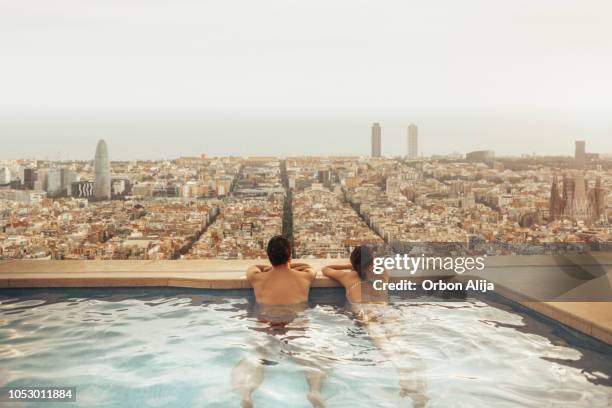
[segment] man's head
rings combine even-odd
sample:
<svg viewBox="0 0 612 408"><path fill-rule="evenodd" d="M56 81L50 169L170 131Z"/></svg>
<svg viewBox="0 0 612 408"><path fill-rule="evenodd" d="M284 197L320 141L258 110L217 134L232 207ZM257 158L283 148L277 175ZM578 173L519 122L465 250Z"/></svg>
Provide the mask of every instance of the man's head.
<svg viewBox="0 0 612 408"><path fill-rule="evenodd" d="M270 261L273 266L277 266L289 263L291 259L291 243L285 238L279 235L272 238L270 240L267 247L267 254Z"/></svg>

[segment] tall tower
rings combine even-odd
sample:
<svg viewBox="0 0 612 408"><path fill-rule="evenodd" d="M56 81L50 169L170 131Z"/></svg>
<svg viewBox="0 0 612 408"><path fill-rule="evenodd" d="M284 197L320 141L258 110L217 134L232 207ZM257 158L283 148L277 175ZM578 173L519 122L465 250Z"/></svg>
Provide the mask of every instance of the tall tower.
<svg viewBox="0 0 612 408"><path fill-rule="evenodd" d="M574 199L575 185L574 180L567 175L564 175L563 182L563 191L562 193L564 205L564 211L563 215L568 218L573 219L574 215Z"/></svg>
<svg viewBox="0 0 612 408"><path fill-rule="evenodd" d="M95 173L94 180L94 191L93 195L95 200L109 200L111 197L111 171L107 145L105 141L102 139L98 141L96 149L94 163L94 169Z"/></svg>
<svg viewBox="0 0 612 408"><path fill-rule="evenodd" d="M7 167L4 167L0 168L0 185L9 184L11 181L11 173L9 168Z"/></svg>
<svg viewBox="0 0 612 408"><path fill-rule="evenodd" d="M563 198L560 193L558 183L558 179L556 175L554 175L551 187L551 192L549 204L549 221L553 221L562 218L564 211L565 207L565 203Z"/></svg>
<svg viewBox="0 0 612 408"><path fill-rule="evenodd" d="M575 144L575 162L578 167L583 167L586 163L586 154L585 141L576 141Z"/></svg>
<svg viewBox="0 0 612 408"><path fill-rule="evenodd" d="M575 221L585 221L587 218L587 199L585 178L581 173L577 173L574 177L574 189L575 187L573 198L573 217Z"/></svg>
<svg viewBox="0 0 612 408"><path fill-rule="evenodd" d="M595 199L597 204L596 209L598 220L602 220L607 222L606 203L606 192L602 186L600 177L597 177L595 187Z"/></svg>
<svg viewBox="0 0 612 408"><path fill-rule="evenodd" d="M605 192L601 184L601 177L596 178L595 186L587 190L587 204L588 222L592 223L600 221L605 221L606 215L606 205Z"/></svg>
<svg viewBox="0 0 612 408"><path fill-rule="evenodd" d="M418 158L418 128L415 124L410 124L408 128L408 159L414 159Z"/></svg>
<svg viewBox="0 0 612 408"><path fill-rule="evenodd" d="M381 143L382 145L381 136L381 126L377 122L372 125L371 148L371 157L381 157Z"/></svg>
<svg viewBox="0 0 612 408"><path fill-rule="evenodd" d="M27 168L25 169L24 170L24 187L31 190L34 189L34 184L37 178L36 170L32 168Z"/></svg>

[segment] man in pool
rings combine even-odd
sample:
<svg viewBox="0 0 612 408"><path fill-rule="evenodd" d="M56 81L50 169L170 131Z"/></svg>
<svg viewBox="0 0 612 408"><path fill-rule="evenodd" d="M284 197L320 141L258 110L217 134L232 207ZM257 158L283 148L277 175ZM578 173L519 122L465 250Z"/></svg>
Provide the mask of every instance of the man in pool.
<svg viewBox="0 0 612 408"><path fill-rule="evenodd" d="M254 290L257 303L264 305L291 305L302 304L308 302L309 289L316 276L316 272L307 264L291 263L291 244L287 239L281 236L275 236L268 242L267 253L271 266L265 265L254 265L247 269L246 275Z"/></svg>
<svg viewBox="0 0 612 408"><path fill-rule="evenodd" d="M308 399L314 407L324 407L320 393L326 372L310 358L302 358L298 355L310 353L289 344L289 336L278 341L278 337L286 335L292 330L302 331L306 329L303 318L299 326L300 314L306 309L310 288L316 276L316 272L307 264L292 263L290 242L282 236L275 236L268 242L267 253L271 265L255 265L248 268L246 274L247 279L254 289L257 306L258 321L267 326L254 329L268 334L267 344L256 347L256 354L244 359L233 370L231 379L233 389L240 395L242 408L253 407L252 394L262 384L264 377L264 365L274 348L289 348L284 353L305 367L305 374L309 387Z"/></svg>

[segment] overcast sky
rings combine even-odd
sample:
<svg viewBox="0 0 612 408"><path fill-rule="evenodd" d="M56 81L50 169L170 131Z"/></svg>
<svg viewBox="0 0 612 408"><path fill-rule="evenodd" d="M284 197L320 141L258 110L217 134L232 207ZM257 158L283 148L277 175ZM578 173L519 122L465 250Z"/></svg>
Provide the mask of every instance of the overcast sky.
<svg viewBox="0 0 612 408"><path fill-rule="evenodd" d="M588 150L612 154L612 0L455 0L401 1L319 0L0 0L0 158L34 157L79 158L92 156L97 137L106 137L112 158L173 157L182 154L369 154L370 122L379 121L383 128L383 154L405 154L407 125L412 122L420 126L421 151L425 154L492 148L502 154L543 153L572 155L574 139L586 139Z"/></svg>

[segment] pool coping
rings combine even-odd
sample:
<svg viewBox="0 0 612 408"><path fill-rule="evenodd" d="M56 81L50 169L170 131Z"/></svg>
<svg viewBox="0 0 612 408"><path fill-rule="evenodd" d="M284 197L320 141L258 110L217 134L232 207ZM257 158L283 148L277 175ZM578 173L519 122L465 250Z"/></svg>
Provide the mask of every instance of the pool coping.
<svg viewBox="0 0 612 408"><path fill-rule="evenodd" d="M63 261L41 260L11 260L0 262L0 288L51 288L74 287L163 287L221 289L246 289L251 287L244 277L244 272L250 264L266 262L262 260L223 260L121 261ZM512 289L499 277L492 280L495 284L495 293L500 295L585 334L612 345L612 302L547 302L535 301L528 293ZM605 275L601 278L612 283L612 254L598 254L584 257L520 256L487 258L487 268L499 271L510 267L530 271L538 267L553 267L579 265L603 268ZM459 277L450 273L432 271L415 279L446 279L457 278L461 280L480 277L476 275L463 275ZM348 263L348 260L328 259L304 259L317 270L330 263ZM318 288L339 287L337 283L319 274L312 286Z"/></svg>

